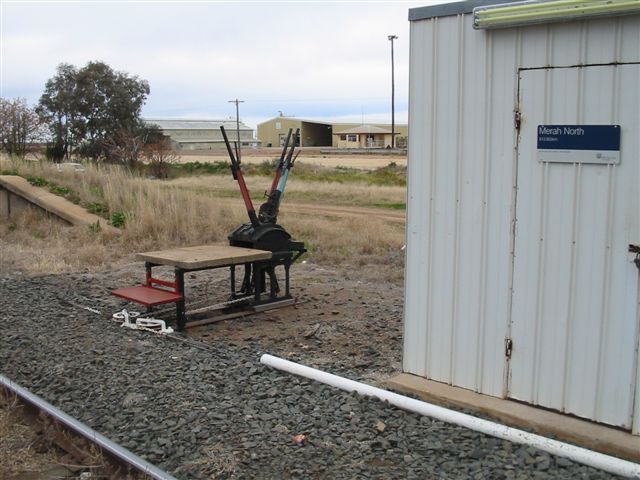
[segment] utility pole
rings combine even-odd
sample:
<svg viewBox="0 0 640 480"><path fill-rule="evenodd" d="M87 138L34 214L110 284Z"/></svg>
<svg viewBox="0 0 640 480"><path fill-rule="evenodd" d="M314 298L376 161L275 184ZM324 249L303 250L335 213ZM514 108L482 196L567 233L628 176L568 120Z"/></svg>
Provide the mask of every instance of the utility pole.
<svg viewBox="0 0 640 480"><path fill-rule="evenodd" d="M392 90L391 101L392 123L392 135L391 146L393 150L395 147L395 100L394 77L394 56L393 41L399 37L396 35L388 35L388 39L391 43L391 64Z"/></svg>
<svg viewBox="0 0 640 480"><path fill-rule="evenodd" d="M237 135L236 152L236 156L238 160L239 163L241 159L240 135L239 122L239 105L240 103L244 103L244 101L240 100L236 99L228 101L228 103L235 103L236 109L236 125Z"/></svg>

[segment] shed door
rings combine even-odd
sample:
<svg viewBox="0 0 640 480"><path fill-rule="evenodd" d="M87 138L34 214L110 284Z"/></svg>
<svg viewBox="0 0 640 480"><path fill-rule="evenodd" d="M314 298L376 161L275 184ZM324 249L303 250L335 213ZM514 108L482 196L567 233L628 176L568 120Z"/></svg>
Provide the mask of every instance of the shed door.
<svg viewBox="0 0 640 480"><path fill-rule="evenodd" d="M629 244L640 244L639 209L640 66L636 64L522 70L519 79L519 108L522 120L518 148L517 186L512 309L510 335L513 343L507 383L507 394L512 398L625 428L631 428L637 363L638 329L638 271L628 250ZM537 157L537 125L621 125L620 164L540 162Z"/></svg>

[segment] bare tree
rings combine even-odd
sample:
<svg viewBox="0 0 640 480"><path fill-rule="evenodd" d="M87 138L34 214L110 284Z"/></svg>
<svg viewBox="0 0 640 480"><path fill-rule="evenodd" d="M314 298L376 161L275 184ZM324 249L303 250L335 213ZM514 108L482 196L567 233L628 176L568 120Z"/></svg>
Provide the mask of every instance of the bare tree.
<svg viewBox="0 0 640 480"><path fill-rule="evenodd" d="M173 147L169 138L165 137L156 143L145 146L145 157L149 163L152 174L158 178L166 178L168 177L170 165L177 162L179 156Z"/></svg>
<svg viewBox="0 0 640 480"><path fill-rule="evenodd" d="M125 130L119 130L110 138L105 140L102 146L109 162L125 165L133 169L137 164L143 152L145 144L142 137Z"/></svg>
<svg viewBox="0 0 640 480"><path fill-rule="evenodd" d="M24 157L28 149L33 143L44 141L46 134L46 125L34 109L28 107L25 99L17 98L12 100L0 98L0 148L11 155L15 155L20 157Z"/></svg>

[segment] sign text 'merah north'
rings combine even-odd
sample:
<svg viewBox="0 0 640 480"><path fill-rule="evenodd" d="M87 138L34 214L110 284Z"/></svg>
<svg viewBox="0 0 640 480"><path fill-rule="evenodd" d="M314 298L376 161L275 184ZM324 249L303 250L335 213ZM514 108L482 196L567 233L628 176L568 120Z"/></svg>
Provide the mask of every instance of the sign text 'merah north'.
<svg viewBox="0 0 640 480"><path fill-rule="evenodd" d="M585 129L580 127L566 126L555 126L555 127L543 125L538 125L538 135L585 135Z"/></svg>

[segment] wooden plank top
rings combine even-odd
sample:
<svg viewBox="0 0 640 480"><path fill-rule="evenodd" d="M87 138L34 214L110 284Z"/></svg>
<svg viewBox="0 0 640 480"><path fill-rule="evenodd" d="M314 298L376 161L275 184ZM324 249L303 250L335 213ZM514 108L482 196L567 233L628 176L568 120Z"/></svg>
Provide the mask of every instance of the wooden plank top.
<svg viewBox="0 0 640 480"><path fill-rule="evenodd" d="M260 260L266 260L272 258L272 252L254 249L244 248L225 245L201 245L203 246L183 247L168 250L140 253L136 255L137 260L146 261L160 265L166 265L187 269L213 268L247 263Z"/></svg>

